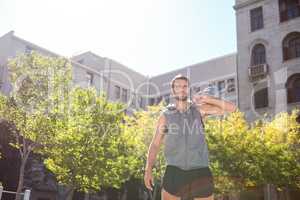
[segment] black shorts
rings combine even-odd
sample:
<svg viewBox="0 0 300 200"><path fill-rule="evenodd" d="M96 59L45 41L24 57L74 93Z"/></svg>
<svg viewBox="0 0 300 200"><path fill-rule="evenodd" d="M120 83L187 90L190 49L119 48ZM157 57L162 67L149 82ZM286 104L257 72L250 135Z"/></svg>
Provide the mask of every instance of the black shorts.
<svg viewBox="0 0 300 200"><path fill-rule="evenodd" d="M200 168L196 169L188 170L183 170L175 166L167 165L165 173L163 179L162 185L163 189L172 195L183 198L203 198L211 196L213 194L214 186L213 177L209 167Z"/></svg>

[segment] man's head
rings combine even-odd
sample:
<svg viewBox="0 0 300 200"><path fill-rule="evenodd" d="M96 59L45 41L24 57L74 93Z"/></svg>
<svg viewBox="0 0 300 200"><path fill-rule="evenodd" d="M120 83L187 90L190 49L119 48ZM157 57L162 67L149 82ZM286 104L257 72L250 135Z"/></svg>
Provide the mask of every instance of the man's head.
<svg viewBox="0 0 300 200"><path fill-rule="evenodd" d="M177 101L187 101L189 92L189 79L185 76L181 74L178 74L172 79L171 84L171 88L173 95Z"/></svg>

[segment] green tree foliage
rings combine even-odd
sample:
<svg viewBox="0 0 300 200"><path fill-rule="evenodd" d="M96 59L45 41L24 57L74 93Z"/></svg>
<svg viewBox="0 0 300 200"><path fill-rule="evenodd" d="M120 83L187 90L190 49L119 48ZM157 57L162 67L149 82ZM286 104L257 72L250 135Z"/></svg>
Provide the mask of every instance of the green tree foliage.
<svg viewBox="0 0 300 200"><path fill-rule="evenodd" d="M280 189L284 187L300 188L299 182L300 166L299 159L300 145L299 124L295 121L298 110L294 110L291 114L285 113L279 113L271 121L267 121L266 115L262 120L258 120L250 124L245 121L244 114L240 112L231 113L223 119L207 119L207 137L210 151L211 165L213 171L216 184L217 192L223 194L235 192L243 190L249 187L258 187L267 184L272 184L276 186Z"/></svg>
<svg viewBox="0 0 300 200"><path fill-rule="evenodd" d="M54 92L57 88L62 86L66 89L71 78L71 69L70 64L66 59L60 58L51 58L43 56L33 52L32 54L20 55L9 61L10 80L14 87L9 97L1 96L0 117L12 123L14 126L13 130L16 140L10 144L19 149L21 161L20 172L17 193L21 192L23 188L24 174L25 168L28 158L32 152L36 150L43 145L47 141L52 139L53 131L51 128L51 119L48 114L53 100ZM21 199L20 195L16 194L16 199Z"/></svg>
<svg viewBox="0 0 300 200"><path fill-rule="evenodd" d="M121 136L120 127L124 119L124 104L110 103L106 101L105 95L98 96L93 88L85 89L72 86L71 65L66 59L45 57L34 52L31 54L21 55L10 61L11 82L14 86L14 90L9 97L0 96L0 111L1 117L15 124L15 130L16 142L11 144L19 149L21 157L21 166L18 193L23 189L24 170L28 157L33 151L44 156L46 165L56 176L58 181L69 188L69 192L66 198L72 200L73 190L89 191L98 190L102 187L108 186L117 188L128 179L132 163L128 156L127 140ZM17 199L21 198L18 194Z"/></svg>
<svg viewBox="0 0 300 200"><path fill-rule="evenodd" d="M51 171L55 173L60 183L67 185L73 190L92 191L96 191L103 187L109 186L119 188L123 182L129 178L129 171L131 163L127 156L128 152L125 139L119 136L121 135L120 128L124 115L122 111L125 108L120 104L107 102L105 98L97 95L95 90L91 89L74 88L70 94L68 105L69 106L68 113L60 113L60 118L56 118L55 122L53 122L55 129L55 139L48 144L45 150L46 154L45 164Z"/></svg>

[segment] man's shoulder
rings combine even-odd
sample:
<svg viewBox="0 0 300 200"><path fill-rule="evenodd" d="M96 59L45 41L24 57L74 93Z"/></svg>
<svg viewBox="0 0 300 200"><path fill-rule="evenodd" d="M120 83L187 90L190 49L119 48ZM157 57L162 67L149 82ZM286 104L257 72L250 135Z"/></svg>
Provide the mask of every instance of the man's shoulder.
<svg viewBox="0 0 300 200"><path fill-rule="evenodd" d="M176 109L176 108L175 104L173 104L169 103L169 104L163 107L161 111L162 114L169 114L175 111Z"/></svg>
<svg viewBox="0 0 300 200"><path fill-rule="evenodd" d="M167 110L172 111L176 109L176 105L174 104L169 104L165 106L165 110Z"/></svg>
<svg viewBox="0 0 300 200"><path fill-rule="evenodd" d="M168 105L164 106L162 110L163 112L167 112L176 111L176 105L173 103L169 103ZM189 102L191 107L195 109L197 109L197 107L193 102Z"/></svg>

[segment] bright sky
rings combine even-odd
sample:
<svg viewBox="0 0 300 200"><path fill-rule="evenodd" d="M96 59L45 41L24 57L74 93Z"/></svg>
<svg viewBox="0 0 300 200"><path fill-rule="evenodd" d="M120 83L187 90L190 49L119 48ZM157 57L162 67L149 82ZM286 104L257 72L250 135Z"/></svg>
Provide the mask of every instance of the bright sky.
<svg viewBox="0 0 300 200"><path fill-rule="evenodd" d="M69 57L80 52L89 50L101 56L113 59L143 74L152 76L213 58L236 52L236 34L234 4L234 0L211 1L207 0L25 0L0 0L0 36L13 29L17 36L57 53Z"/></svg>

